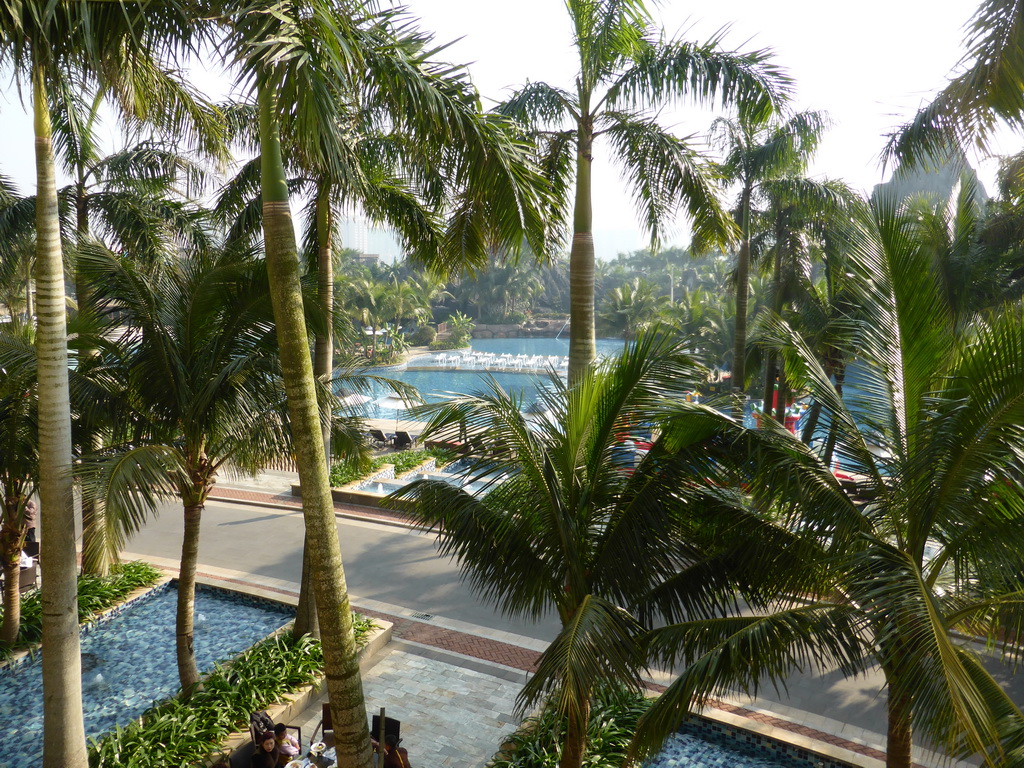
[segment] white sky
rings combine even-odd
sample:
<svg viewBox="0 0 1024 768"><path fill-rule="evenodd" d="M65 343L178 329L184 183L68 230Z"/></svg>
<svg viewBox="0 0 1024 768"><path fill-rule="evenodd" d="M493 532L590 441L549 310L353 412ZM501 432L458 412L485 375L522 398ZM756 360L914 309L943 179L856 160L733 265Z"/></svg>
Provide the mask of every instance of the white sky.
<svg viewBox="0 0 1024 768"><path fill-rule="evenodd" d="M796 80L796 108L827 110L834 123L819 151L811 174L843 179L857 189L868 190L884 178L878 159L886 131L907 120L944 82L962 53L963 27L977 6L975 0L862 0L853 4L818 0L731 0L710 5L671 1L650 5L669 37L681 34L688 40L704 40L723 26L732 25L724 44L733 49L773 48L776 60ZM487 106L505 97L510 89L534 79L571 90L576 67L570 27L563 0L518 0L512 3L474 0L406 0L410 12L442 42L460 38L443 55L452 62L467 63ZM602 259L647 245L636 223L635 212L614 165L598 150L595 161L595 246ZM31 125L10 83L0 104L0 173L13 177L25 193L32 187L33 171ZM694 109L661 112L661 122L682 135L704 137L714 115ZM371 236L367 249L393 257L395 248L384 238ZM681 221L665 245L687 245L686 223ZM1005 136L995 151L1010 153L1021 149L1019 137ZM990 185L996 163L990 160L981 165L982 179ZM223 95L226 85L204 77L205 85Z"/></svg>

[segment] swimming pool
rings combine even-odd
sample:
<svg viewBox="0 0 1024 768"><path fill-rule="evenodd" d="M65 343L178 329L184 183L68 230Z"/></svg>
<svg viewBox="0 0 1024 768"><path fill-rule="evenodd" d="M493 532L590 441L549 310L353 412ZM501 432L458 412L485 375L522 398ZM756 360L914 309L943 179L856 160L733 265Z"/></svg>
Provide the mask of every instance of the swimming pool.
<svg viewBox="0 0 1024 768"><path fill-rule="evenodd" d="M381 375L408 383L417 388L426 403L440 402L454 394L471 394L487 388L487 377L492 377L505 391L522 395L524 409L534 402L537 392L547 378L544 374L503 371L432 369L419 369L409 370L402 366L380 371ZM496 354L560 356L568 355L569 339L541 338L516 338L512 339L473 339L472 350ZM403 412L370 402L358 408L363 417L403 420L410 418ZM623 340L601 339L596 342L598 356L615 355L622 351ZM387 387L374 382L371 395L375 401L392 393ZM430 365L428 360L421 358L410 363L414 365Z"/></svg>
<svg viewBox="0 0 1024 768"><path fill-rule="evenodd" d="M158 588L120 608L114 615L83 627L81 644L84 717L86 736L94 739L137 718L155 702L173 696L179 688L175 650L176 587L173 583ZM294 611L289 607L240 594L199 586L196 591L195 616L195 654L200 673L211 672L216 662L232 658L291 620ZM0 718L4 722L5 742L0 768L35 768L42 755L42 698L41 655L34 654L0 672Z"/></svg>

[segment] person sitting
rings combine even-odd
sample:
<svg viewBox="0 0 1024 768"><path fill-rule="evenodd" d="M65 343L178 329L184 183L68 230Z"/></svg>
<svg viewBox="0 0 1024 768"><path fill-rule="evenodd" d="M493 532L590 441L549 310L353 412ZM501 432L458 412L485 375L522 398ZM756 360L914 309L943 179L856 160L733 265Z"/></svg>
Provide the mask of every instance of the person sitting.
<svg viewBox="0 0 1024 768"><path fill-rule="evenodd" d="M382 768L411 768L408 753L406 749L398 746L402 740L393 734L385 734L385 741ZM378 742L371 738L371 740L374 751L380 752L380 746Z"/></svg>
<svg viewBox="0 0 1024 768"><path fill-rule="evenodd" d="M256 748L251 761L252 768L275 768L278 764L279 752L277 747L276 734L272 731L268 731L263 733Z"/></svg>
<svg viewBox="0 0 1024 768"><path fill-rule="evenodd" d="M279 763L285 764L293 759L300 753L301 749L300 745L296 738L287 732L287 726L282 723L277 723L274 729L276 744L279 754Z"/></svg>

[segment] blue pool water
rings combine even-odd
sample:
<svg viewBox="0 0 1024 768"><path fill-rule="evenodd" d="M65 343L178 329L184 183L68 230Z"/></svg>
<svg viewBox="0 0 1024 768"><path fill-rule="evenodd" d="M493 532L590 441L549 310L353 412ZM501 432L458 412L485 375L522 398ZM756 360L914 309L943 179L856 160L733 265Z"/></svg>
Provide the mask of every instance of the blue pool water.
<svg viewBox="0 0 1024 768"><path fill-rule="evenodd" d="M537 390L546 380L546 376L533 373L516 373L501 371L465 370L408 370L398 368L381 371L382 375L405 382L417 388L426 403L438 402L454 394L472 394L486 389L488 377L492 377L506 392L522 394L524 409L535 400ZM517 338L513 339L474 339L471 346L474 351L497 354L554 355L565 357L568 353L568 339L540 338ZM410 418L404 413L370 402L359 408L360 413L368 418L403 419ZM617 355L623 348L624 341L603 339L596 342L598 356ZM375 401L391 394L390 389L374 383L372 395ZM427 358L412 361L413 366L430 363Z"/></svg>
<svg viewBox="0 0 1024 768"><path fill-rule="evenodd" d="M667 740L659 754L647 761L644 768L851 768L848 764L823 757L798 747L755 734L708 721L696 720L696 724L689 724Z"/></svg>
<svg viewBox="0 0 1024 768"><path fill-rule="evenodd" d="M174 626L177 589L168 584L140 598L110 618L88 626L82 635L83 701L86 736L93 739L140 716L154 702L173 696L179 688L176 663ZM230 659L291 620L293 611L286 606L228 592L199 587L196 596L195 652L200 672L210 672L217 661ZM0 757L1 768L36 768L42 756L42 707L41 656L37 655L0 672L0 722L4 723L4 749Z"/></svg>

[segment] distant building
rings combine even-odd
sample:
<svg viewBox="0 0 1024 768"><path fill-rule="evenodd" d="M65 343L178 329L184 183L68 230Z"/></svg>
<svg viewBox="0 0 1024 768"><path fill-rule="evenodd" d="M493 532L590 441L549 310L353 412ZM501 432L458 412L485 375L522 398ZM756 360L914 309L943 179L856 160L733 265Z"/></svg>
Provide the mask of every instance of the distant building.
<svg viewBox="0 0 1024 768"><path fill-rule="evenodd" d="M956 152L943 159L931 161L924 165L908 170L902 167L897 168L888 181L875 186L872 199L880 193L894 194L901 199L911 196L923 195L938 200L946 200L965 172L972 176L978 182L982 200L987 200L988 196L984 186L978 181L976 172L962 153Z"/></svg>
<svg viewBox="0 0 1024 768"><path fill-rule="evenodd" d="M370 267L377 266L380 262L382 257L378 254L373 254L361 253L354 259L361 265Z"/></svg>

